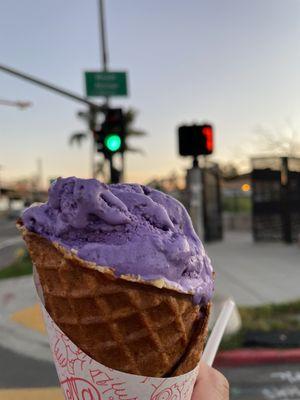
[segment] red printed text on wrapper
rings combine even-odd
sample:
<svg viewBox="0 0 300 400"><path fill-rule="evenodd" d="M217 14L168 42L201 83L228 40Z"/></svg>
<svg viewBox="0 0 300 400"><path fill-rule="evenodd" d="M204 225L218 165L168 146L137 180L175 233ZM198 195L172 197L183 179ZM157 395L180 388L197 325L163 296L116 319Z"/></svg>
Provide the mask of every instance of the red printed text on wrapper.
<svg viewBox="0 0 300 400"><path fill-rule="evenodd" d="M106 367L92 359L78 348L57 326L46 311L42 305L42 307L49 337L51 349L62 389L67 400L190 400L197 373L196 369L187 374L178 377L164 378L157 378L145 377L123 373Z"/></svg>

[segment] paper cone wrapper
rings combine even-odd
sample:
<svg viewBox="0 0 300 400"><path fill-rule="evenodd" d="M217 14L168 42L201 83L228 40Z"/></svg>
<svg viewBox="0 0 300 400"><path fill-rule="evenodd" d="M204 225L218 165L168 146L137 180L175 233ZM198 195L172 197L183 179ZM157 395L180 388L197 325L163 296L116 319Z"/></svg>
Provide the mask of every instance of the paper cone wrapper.
<svg viewBox="0 0 300 400"><path fill-rule="evenodd" d="M107 367L91 358L69 339L55 323L44 307L42 290L36 270L34 268L34 279L49 338L50 347L60 383L66 400L190 400L191 398L198 371L198 366L191 371L185 374L173 377L161 378L150 377L130 374L118 371Z"/></svg>
<svg viewBox="0 0 300 400"><path fill-rule="evenodd" d="M124 373L113 369L108 368L92 359L82 351L62 332L49 315L42 305L43 313L49 337L50 345L57 372L64 395L66 400L180 400L190 400L197 375L198 367L186 374L179 376L167 378L155 378Z"/></svg>

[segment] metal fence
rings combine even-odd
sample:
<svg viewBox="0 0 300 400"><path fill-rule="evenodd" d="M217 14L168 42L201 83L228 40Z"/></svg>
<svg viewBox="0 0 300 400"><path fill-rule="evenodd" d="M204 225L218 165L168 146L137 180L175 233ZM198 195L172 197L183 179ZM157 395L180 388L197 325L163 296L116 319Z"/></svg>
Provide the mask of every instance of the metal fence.
<svg viewBox="0 0 300 400"><path fill-rule="evenodd" d="M286 158L288 157L274 158L269 157L265 158L256 158L252 159L252 220L253 236L255 241L283 241L290 243L297 240L300 233L300 158Z"/></svg>

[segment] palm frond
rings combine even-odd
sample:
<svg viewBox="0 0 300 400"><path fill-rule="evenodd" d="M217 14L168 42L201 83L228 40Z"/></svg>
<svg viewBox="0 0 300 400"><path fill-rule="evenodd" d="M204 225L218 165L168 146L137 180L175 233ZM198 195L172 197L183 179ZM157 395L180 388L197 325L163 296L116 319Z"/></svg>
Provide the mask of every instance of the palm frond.
<svg viewBox="0 0 300 400"><path fill-rule="evenodd" d="M127 127L130 127L136 119L137 115L137 111L131 108L130 108L125 112L124 117L125 123Z"/></svg>
<svg viewBox="0 0 300 400"><path fill-rule="evenodd" d="M134 153L138 153L144 155L146 154L144 150L139 148L136 148L126 145L125 148L126 151Z"/></svg>
<svg viewBox="0 0 300 400"><path fill-rule="evenodd" d="M146 132L142 130L135 129L129 128L131 129L127 129L127 136L130 137L142 137L146 135Z"/></svg>
<svg viewBox="0 0 300 400"><path fill-rule="evenodd" d="M88 136L88 133L86 132L75 132L70 136L69 141L70 145L76 144L76 145L80 146L84 140L86 140Z"/></svg>
<svg viewBox="0 0 300 400"><path fill-rule="evenodd" d="M96 174L101 174L101 176L104 172L105 165L105 161L103 160L104 161L99 161L95 163L95 170Z"/></svg>

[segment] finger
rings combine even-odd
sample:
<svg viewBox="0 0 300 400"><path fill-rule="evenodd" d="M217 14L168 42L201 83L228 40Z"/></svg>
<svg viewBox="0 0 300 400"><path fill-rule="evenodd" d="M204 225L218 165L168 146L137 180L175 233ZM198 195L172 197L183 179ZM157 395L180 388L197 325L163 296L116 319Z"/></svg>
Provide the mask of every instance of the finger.
<svg viewBox="0 0 300 400"><path fill-rule="evenodd" d="M193 393L191 400L229 400L229 384L227 380L220 372L213 368L209 367L204 363L200 363L199 372L196 384Z"/></svg>

